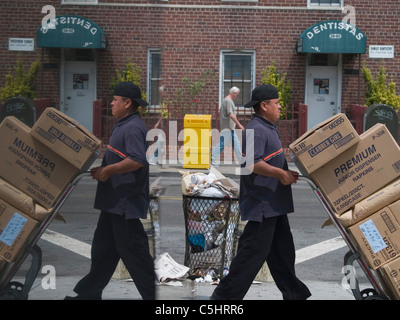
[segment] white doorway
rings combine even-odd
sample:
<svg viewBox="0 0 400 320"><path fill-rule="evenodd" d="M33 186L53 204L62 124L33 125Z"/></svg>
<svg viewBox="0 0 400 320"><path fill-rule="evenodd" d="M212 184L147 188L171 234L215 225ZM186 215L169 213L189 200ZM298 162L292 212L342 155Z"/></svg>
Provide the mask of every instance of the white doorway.
<svg viewBox="0 0 400 320"><path fill-rule="evenodd" d="M340 59L339 55L322 54L310 54L308 60L306 75L306 92L305 103L308 107L308 116L307 123L308 129L319 123L340 112L341 108L341 74Z"/></svg>
<svg viewBox="0 0 400 320"><path fill-rule="evenodd" d="M96 90L97 86L96 82L96 63L94 57L94 50L82 49L68 50L66 49L61 82L62 84L63 92L61 92L61 105L60 110L77 121L90 131L93 129L93 101L96 100Z"/></svg>

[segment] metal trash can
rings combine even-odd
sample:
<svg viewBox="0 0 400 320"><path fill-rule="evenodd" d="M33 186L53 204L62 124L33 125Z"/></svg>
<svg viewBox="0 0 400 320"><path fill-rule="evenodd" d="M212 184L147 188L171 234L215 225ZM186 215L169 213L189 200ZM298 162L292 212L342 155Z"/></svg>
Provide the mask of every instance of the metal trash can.
<svg viewBox="0 0 400 320"><path fill-rule="evenodd" d="M183 156L183 168L192 168L209 169L211 158L211 123L212 115L199 115L187 114L184 118L184 133Z"/></svg>
<svg viewBox="0 0 400 320"><path fill-rule="evenodd" d="M149 210L148 211L147 219L141 219L148 238L150 253L154 259L157 253L158 242L160 238L159 212L159 202L157 196L150 196Z"/></svg>
<svg viewBox="0 0 400 320"><path fill-rule="evenodd" d="M15 97L7 100L2 107L0 111L0 123L8 116L14 116L28 126L32 127L36 121L36 107L33 100L25 97Z"/></svg>
<svg viewBox="0 0 400 320"><path fill-rule="evenodd" d="M395 140L398 141L398 121L399 121L396 110L392 107L384 104L372 104L365 109L363 117L363 131L365 131L372 127L377 123L381 123L385 124L387 128L392 135Z"/></svg>
<svg viewBox="0 0 400 320"><path fill-rule="evenodd" d="M235 233L239 224L240 216L239 207L237 198L220 198L183 195L183 206L185 225L185 242L186 240L184 265L189 267L189 274L194 275L199 271L204 271L211 268L215 269L219 278L223 277L225 268L229 268L235 252Z"/></svg>

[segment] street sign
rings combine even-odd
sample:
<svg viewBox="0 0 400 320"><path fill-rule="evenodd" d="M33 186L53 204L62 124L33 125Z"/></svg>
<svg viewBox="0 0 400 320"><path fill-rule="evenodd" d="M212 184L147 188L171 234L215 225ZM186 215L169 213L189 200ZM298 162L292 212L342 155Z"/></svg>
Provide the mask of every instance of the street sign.
<svg viewBox="0 0 400 320"><path fill-rule="evenodd" d="M383 58L381 59L390 58L394 58L394 46L392 45L370 45L369 48L369 58Z"/></svg>
<svg viewBox="0 0 400 320"><path fill-rule="evenodd" d="M34 51L34 39L32 38L9 38L9 50L12 51Z"/></svg>

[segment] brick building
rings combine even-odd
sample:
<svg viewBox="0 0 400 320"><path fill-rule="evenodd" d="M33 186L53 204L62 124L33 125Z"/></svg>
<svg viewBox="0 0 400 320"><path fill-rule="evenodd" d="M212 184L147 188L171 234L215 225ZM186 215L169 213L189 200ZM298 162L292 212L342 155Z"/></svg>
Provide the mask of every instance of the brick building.
<svg viewBox="0 0 400 320"><path fill-rule="evenodd" d="M173 100L176 90L184 86L182 78L197 79L207 70L214 74L196 99L197 106L217 106L232 85L240 86L239 106L248 101L252 89L260 83L262 69L274 63L280 73L285 73L292 84L292 103L302 102L308 105L308 127L335 113L348 112L352 103L364 103L364 83L358 71L364 62L375 73L379 67L382 59L369 57L369 46L386 46L394 56L384 60L387 71L398 84L400 79L399 54L394 50L400 47L399 26L400 3L396 1L346 0L112 0L28 0L22 1L0 0L0 61L0 86L4 86L4 78L19 56L28 65L39 55L43 65L37 83L37 97L50 98L52 104L91 129L93 114L92 100L110 97L110 78L130 60L141 67L141 85L152 107L160 103L159 86L164 86L164 99ZM49 22L48 18L56 17L56 29L43 30L42 25ZM355 22L355 26L346 25L343 21ZM17 45L28 39L27 45Z"/></svg>

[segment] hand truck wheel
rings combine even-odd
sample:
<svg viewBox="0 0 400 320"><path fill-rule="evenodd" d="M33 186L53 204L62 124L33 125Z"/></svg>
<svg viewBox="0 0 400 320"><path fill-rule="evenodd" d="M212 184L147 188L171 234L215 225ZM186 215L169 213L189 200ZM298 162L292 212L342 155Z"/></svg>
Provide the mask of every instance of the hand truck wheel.
<svg viewBox="0 0 400 320"><path fill-rule="evenodd" d="M370 289L365 289L360 292L363 300L385 300L385 298L381 296L377 293L375 289L369 288Z"/></svg>
<svg viewBox="0 0 400 320"><path fill-rule="evenodd" d="M0 291L0 300L21 300L22 296L21 294L23 289L23 285L21 283L17 282L10 282L7 287Z"/></svg>

